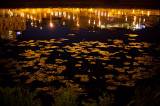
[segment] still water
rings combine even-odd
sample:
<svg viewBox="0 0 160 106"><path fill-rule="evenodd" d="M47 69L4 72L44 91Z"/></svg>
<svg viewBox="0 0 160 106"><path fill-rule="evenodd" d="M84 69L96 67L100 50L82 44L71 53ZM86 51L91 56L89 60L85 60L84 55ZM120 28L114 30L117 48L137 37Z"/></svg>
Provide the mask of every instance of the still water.
<svg viewBox="0 0 160 106"><path fill-rule="evenodd" d="M157 29L157 25L160 21L160 10L142 9L115 9L93 8L28 8L24 9L0 9L0 36L2 40L9 40L9 42L1 45L0 50L0 78L1 86L12 86L21 85L28 86L34 89L43 91L52 92L54 87L67 86L75 88L79 94L94 98L103 92L116 92L117 90L124 91L128 93L130 88L135 87L138 80L147 79L156 76L157 72L160 68L160 47L159 40L156 36L160 34Z"/></svg>

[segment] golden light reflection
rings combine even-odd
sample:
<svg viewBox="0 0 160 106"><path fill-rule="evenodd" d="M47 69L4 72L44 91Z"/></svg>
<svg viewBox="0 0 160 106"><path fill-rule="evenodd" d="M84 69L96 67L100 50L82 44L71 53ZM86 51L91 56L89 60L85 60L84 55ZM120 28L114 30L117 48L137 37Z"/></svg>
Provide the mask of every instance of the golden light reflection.
<svg viewBox="0 0 160 106"><path fill-rule="evenodd" d="M77 88L77 90L82 90L81 86L81 82L85 83L93 80L97 80L100 78L104 80L107 84L106 89L111 90L116 90L120 86L126 86L131 87L135 86L137 80L151 77L156 73L151 68L147 69L146 67L150 67L151 65L155 69L159 69L157 64L153 63L154 59L158 59L158 58L146 54L142 55L133 55L128 53L129 50L126 48L134 48L139 53L146 53L144 51L155 44L145 42L141 42L131 41L129 43L125 43L125 41L117 39L108 39L106 43L98 41L84 41L73 43L70 45L63 46L55 45L59 42L64 44L67 39L62 38L58 40L57 39L45 40L36 40L22 41L14 45L15 46L26 47L31 49L22 51L19 56L26 59L19 61L13 60L15 59L10 59L9 63L6 64L5 67L10 67L14 66L17 70L9 70L11 75L13 75L15 79L21 77L25 76L26 78L25 83L31 83L35 81L38 81L45 84L48 83L52 83L53 81L57 81L65 84L74 88ZM68 63L72 58L74 61L73 65L71 65L74 69L73 80L66 75L62 76L70 67L67 66ZM57 57L51 58L52 62L48 63L48 57L55 51L59 53L64 53L68 54L72 57L64 59L58 54ZM101 65L98 71L105 74L97 74L99 73L93 74L98 70L91 69L88 67L93 67L99 65L101 62ZM139 35L133 34L125 34L130 38L135 38ZM48 91L49 87L48 86L42 90ZM88 64L87 66L88 70L84 69L86 63ZM111 52L107 50L114 49L116 50ZM121 62L110 62L114 60ZM38 49L32 49L32 47L36 47ZM96 52L96 55L92 54ZM1 63L1 58L0 61ZM75 81L76 78L76 83ZM41 88L36 88L39 89Z"/></svg>

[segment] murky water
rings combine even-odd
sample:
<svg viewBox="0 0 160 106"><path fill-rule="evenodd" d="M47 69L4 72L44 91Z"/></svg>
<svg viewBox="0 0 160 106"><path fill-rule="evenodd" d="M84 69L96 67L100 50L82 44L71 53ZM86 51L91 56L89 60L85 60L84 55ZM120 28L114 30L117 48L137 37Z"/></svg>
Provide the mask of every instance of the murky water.
<svg viewBox="0 0 160 106"><path fill-rule="evenodd" d="M155 26L160 22L160 10L140 9L103 9L89 8L91 9L83 8L36 8L30 9L0 9L0 35L3 40L9 39L11 42L2 44L0 51L0 77L1 86L9 86L22 85L29 86L35 89L52 92L53 88L66 85L74 88L81 94L88 95L94 97L100 93L106 91L108 92L115 91L124 87L130 88L136 86L136 82L142 79L150 78L157 75L157 72L160 68L160 44L154 38L158 34Z"/></svg>

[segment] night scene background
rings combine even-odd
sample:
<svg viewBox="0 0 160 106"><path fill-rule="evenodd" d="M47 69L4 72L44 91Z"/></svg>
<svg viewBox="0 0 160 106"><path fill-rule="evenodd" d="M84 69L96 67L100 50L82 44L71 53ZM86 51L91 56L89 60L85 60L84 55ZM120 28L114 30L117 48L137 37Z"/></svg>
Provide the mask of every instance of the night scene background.
<svg viewBox="0 0 160 106"><path fill-rule="evenodd" d="M0 106L160 106L160 44L160 4L159 0L4 0L0 2Z"/></svg>

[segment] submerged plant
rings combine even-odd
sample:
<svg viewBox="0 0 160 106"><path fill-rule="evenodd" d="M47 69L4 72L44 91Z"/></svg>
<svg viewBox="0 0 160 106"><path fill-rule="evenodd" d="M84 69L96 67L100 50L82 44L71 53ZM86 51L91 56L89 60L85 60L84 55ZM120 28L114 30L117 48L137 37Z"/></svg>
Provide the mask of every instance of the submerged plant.
<svg viewBox="0 0 160 106"><path fill-rule="evenodd" d="M33 92L33 93L28 90L30 89L25 89L20 87L8 88L10 87L5 88L1 88L0 86L0 98L1 106L40 106L40 101L38 100L34 100L35 96L37 95L37 91Z"/></svg>

